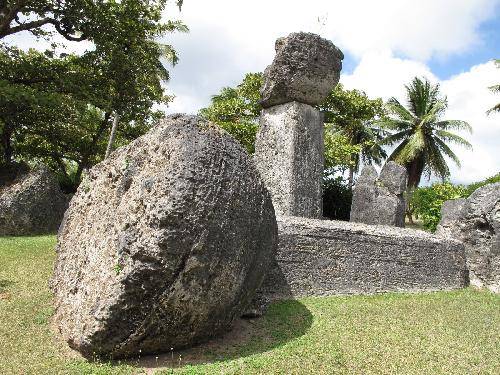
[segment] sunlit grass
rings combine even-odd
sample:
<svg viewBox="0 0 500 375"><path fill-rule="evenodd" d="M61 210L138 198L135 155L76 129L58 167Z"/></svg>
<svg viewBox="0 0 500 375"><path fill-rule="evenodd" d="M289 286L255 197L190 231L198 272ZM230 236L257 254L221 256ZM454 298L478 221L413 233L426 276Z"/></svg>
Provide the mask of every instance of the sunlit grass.
<svg viewBox="0 0 500 375"><path fill-rule="evenodd" d="M39 237L0 238L0 374L132 374L152 372L155 367L163 374L175 373L198 374L222 373L253 374L306 374L310 373L387 374L500 374L500 296L468 289L452 292L311 298L273 304L265 317L239 326L236 331L224 338L188 351L169 353L163 356L135 359L128 363L89 363L70 351L51 329L51 296L48 285L55 255L53 248L56 240L52 235Z"/></svg>

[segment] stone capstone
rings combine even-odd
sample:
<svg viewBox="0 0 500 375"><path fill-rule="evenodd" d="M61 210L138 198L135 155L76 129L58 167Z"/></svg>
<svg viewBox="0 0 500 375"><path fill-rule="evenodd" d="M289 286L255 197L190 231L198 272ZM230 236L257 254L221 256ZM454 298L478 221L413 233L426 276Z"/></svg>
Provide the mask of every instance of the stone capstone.
<svg viewBox="0 0 500 375"><path fill-rule="evenodd" d="M238 319L254 296L264 277L277 246L277 226L271 199L252 161L243 148L226 133L216 126L191 116L174 115L167 118L145 135L112 153L110 157L90 170L72 200L58 235L57 258L51 285L55 295L55 321L60 332L72 347L87 357L95 356L117 358L182 348L207 340L229 329L234 319Z"/></svg>
<svg viewBox="0 0 500 375"><path fill-rule="evenodd" d="M278 217L279 237L279 245L275 260L258 294L264 296L271 300L302 297L401 291L409 292L443 290L462 288L468 284L464 247L459 241L435 236L427 232L393 227L292 217Z"/></svg>
<svg viewBox="0 0 500 375"><path fill-rule="evenodd" d="M444 202L442 209L442 217L435 234L461 240L465 247L468 271L471 285L486 288L496 293L500 293L500 183L486 185L478 189L466 199L461 199Z"/></svg>
<svg viewBox="0 0 500 375"><path fill-rule="evenodd" d="M14 170L9 172L12 177L0 184L0 235L30 235L54 232L58 229L68 204L68 199L61 190L56 176L45 166L40 166L30 171L22 167L16 174Z"/></svg>
<svg viewBox="0 0 500 375"><path fill-rule="evenodd" d="M373 166L368 166L364 167L359 177L353 190L353 195L350 218L350 221L368 224L388 225L393 226L404 227L405 210L406 208L404 194L406 187L407 174L405 168L391 161L385 164L379 176Z"/></svg>
<svg viewBox="0 0 500 375"><path fill-rule="evenodd" d="M312 107L295 101L262 110L255 146L255 161L258 169L272 197L276 214L318 218L322 216L322 188L321 184L324 164L323 117L319 111Z"/></svg>
<svg viewBox="0 0 500 375"><path fill-rule="evenodd" d="M265 108L293 101L309 104L314 106L322 102L336 85L339 80L343 56L342 52L330 41L322 38L316 34L299 32L277 40L275 45L276 55L271 65L267 67L264 73L264 84L261 90L261 105Z"/></svg>

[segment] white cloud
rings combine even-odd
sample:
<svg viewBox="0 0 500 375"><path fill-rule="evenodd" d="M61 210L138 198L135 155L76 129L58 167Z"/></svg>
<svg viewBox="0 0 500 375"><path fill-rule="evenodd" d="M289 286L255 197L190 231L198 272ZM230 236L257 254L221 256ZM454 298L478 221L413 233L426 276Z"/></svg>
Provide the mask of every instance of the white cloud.
<svg viewBox="0 0 500 375"><path fill-rule="evenodd" d="M417 71L425 71L425 67L419 69L417 61L424 62L432 57L448 58L454 54L469 50L482 42L477 28L484 21L495 16L495 10L500 0L381 0L377 1L357 0L346 1L332 0L286 1L255 0L250 2L227 0L211 1L199 0L186 0L180 13L173 3L165 13L165 18L182 19L191 28L188 35L169 35L165 39L175 47L180 56L180 63L172 71L171 90L178 95L174 106L185 109L189 112L196 112L200 108L191 106L199 103L208 104L210 95L215 94L221 87L236 84L246 72L263 70L272 60L274 53L274 40L293 31L311 31L330 39L344 51L362 60L383 53L396 53L411 59ZM378 73L382 76L392 73L382 68Z"/></svg>
<svg viewBox="0 0 500 375"><path fill-rule="evenodd" d="M447 96L449 107L445 115L446 119L454 119L467 121L473 128L473 134L459 133L471 143L473 147L472 151L459 146L451 146L461 161L463 167L459 168L449 159L452 181L460 183L468 183L486 178L500 172L500 114L487 115L486 111L500 101L500 96L492 93L487 87L500 83L500 71L492 61L472 67L469 71L449 78L443 81L439 81L425 64L415 61L393 57L390 53L369 53L363 57L352 74L341 76L341 82L348 88L356 88L364 91L371 97L381 97L386 100L393 95L405 104L405 94L404 85L410 82L413 77L418 76L426 77L435 83L440 83L442 93Z"/></svg>
<svg viewBox="0 0 500 375"><path fill-rule="evenodd" d="M167 89L177 97L166 111L195 113L209 102L210 96L216 93L224 86L232 86L239 82L246 72L261 71L273 60L275 39L294 31L308 31L317 33L331 40L345 52L356 58L358 62L352 73L342 75L341 80L346 87L364 90L369 95L386 99L392 96L403 97L405 84L415 76L424 76L435 82L439 81L426 64L430 58L450 59L455 55L470 51L482 43L479 27L483 22L497 15L500 0L380 0L376 1L360 0L342 1L338 0L280 1L186 0L180 14L172 0L164 18L184 20L191 30L189 34L170 34L164 37L164 41L173 45L180 57L180 64L170 69L171 79ZM452 169L452 178L457 181L467 182L489 176L500 169L500 115L485 116L485 110L500 100L485 88L500 81L499 73L490 62L473 67L469 71L442 82L442 90L449 98L449 110L446 117L466 120L474 127L474 134L469 137L474 146L474 151L470 152L455 148L463 162L462 170ZM13 43L24 47L47 48L47 43L35 40L26 33L8 39ZM68 51L80 52L90 46L84 44L66 43Z"/></svg>
<svg viewBox="0 0 500 375"><path fill-rule="evenodd" d="M487 87L500 83L500 69L496 68L493 62L483 64L472 67L469 71L450 78L451 79L442 82L442 91L447 95L449 103L449 109L446 115L448 119L458 119L466 121L473 127L473 134L461 134L472 143L473 150L469 151L455 146L456 154L462 162L462 169L454 167L451 170L453 180L458 182L467 183L483 179L500 172L500 113L486 115L486 111L500 101L500 96L492 93Z"/></svg>

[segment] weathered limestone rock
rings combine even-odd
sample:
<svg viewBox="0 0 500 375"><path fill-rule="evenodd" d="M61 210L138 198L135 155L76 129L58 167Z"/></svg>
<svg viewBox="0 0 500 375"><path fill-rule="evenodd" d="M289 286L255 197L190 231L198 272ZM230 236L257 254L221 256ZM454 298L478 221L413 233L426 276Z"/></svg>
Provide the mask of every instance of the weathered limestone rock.
<svg viewBox="0 0 500 375"><path fill-rule="evenodd" d="M272 64L266 68L264 75L264 85L261 91L261 104L265 108L293 101L314 105L321 103L338 82L342 65L343 53L330 41L322 38L316 34L300 32L291 34L276 41L276 55Z"/></svg>
<svg viewBox="0 0 500 375"><path fill-rule="evenodd" d="M61 333L71 346L89 358L94 355L117 358L182 348L204 341L229 329L233 320L240 316L262 282L277 246L277 226L270 196L264 186L252 161L240 145L219 128L196 117L174 115L129 145L116 150L108 159L92 168L72 200L58 235L57 258L52 284L55 295L55 321Z"/></svg>
<svg viewBox="0 0 500 375"><path fill-rule="evenodd" d="M324 146L323 137L323 116L319 111L308 105L297 102L292 102L262 110L260 121L260 126L257 136L255 148L255 159L257 167L272 197L276 214L318 218L322 216L322 191L321 182L323 170L323 150Z"/></svg>
<svg viewBox="0 0 500 375"><path fill-rule="evenodd" d="M462 212L465 207L467 203L467 199L461 198L459 199L449 200L444 202L441 209L441 219L437 227L436 232L437 235L448 235L452 231L455 226L459 225L459 221L462 215Z"/></svg>
<svg viewBox="0 0 500 375"><path fill-rule="evenodd" d="M11 180L1 184L0 189L0 235L30 235L54 232L58 229L69 201L60 189L57 179L53 173L45 166L40 166L31 171L23 170L19 173L8 173L14 176Z"/></svg>
<svg viewBox="0 0 500 375"><path fill-rule="evenodd" d="M468 283L464 247L459 241L435 236L426 232L385 226L377 226L337 221L318 220L293 217L278 217L279 235L279 244L276 260L261 288L259 294L271 299L342 294L375 293L393 291L422 291L445 290L465 287Z"/></svg>
<svg viewBox="0 0 500 375"><path fill-rule="evenodd" d="M494 183L482 187L475 191L469 198L445 202L442 209L442 219L438 226L436 234L460 240L465 244L467 263L471 285L487 288L496 293L500 293L500 183Z"/></svg>
<svg viewBox="0 0 500 375"><path fill-rule="evenodd" d="M405 192L407 175L405 168L393 162L387 162L378 177L376 170L371 166L366 166L362 171L353 190L353 197L351 210L350 221L368 224L390 225L393 226L404 227L405 207L404 190Z"/></svg>

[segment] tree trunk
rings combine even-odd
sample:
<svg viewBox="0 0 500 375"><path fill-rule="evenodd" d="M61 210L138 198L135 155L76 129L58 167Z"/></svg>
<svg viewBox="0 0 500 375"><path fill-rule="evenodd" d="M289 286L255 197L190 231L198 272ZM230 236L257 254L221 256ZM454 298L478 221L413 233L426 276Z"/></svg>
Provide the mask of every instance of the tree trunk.
<svg viewBox="0 0 500 375"><path fill-rule="evenodd" d="M86 153L82 155L80 162L78 162L78 166L77 171L75 177L75 181L78 182L81 180L81 176L83 172L83 170L89 167L89 161L91 156L94 155L96 146L98 142L104 131L107 127L111 114L110 112L106 112L104 118L101 123L97 131L93 136L92 140L88 148Z"/></svg>
<svg viewBox="0 0 500 375"><path fill-rule="evenodd" d="M354 167L350 167L349 170L348 184L349 188L351 188L352 190L353 185L354 171Z"/></svg>
<svg viewBox="0 0 500 375"><path fill-rule="evenodd" d="M6 123L5 122L4 127L4 128L0 136L1 146L2 146L4 163L7 164L11 163L13 154L12 141L13 128Z"/></svg>
<svg viewBox="0 0 500 375"><path fill-rule="evenodd" d="M112 146L115 140L116 136L116 132L119 120L119 114L115 112L115 115L113 121L112 128L110 134L105 156L104 158L107 159L109 156L111 152Z"/></svg>
<svg viewBox="0 0 500 375"><path fill-rule="evenodd" d="M421 178L425 165L425 161L423 155L418 155L414 160L410 162L405 165L408 175L408 183L407 185L409 189L413 189L417 188L420 182Z"/></svg>

